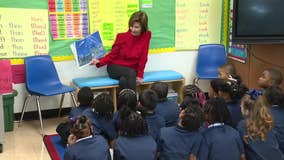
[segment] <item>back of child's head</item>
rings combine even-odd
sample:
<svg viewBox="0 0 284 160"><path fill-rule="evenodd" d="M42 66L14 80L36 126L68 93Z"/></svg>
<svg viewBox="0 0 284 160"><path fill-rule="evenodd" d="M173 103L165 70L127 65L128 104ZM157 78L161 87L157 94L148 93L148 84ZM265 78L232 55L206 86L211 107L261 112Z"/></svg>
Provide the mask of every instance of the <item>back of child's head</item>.
<svg viewBox="0 0 284 160"><path fill-rule="evenodd" d="M226 104L225 100L221 98L217 97L216 98L212 98L208 100L207 101L204 107L204 114L207 115L208 119L206 120L210 123L208 124L219 123L224 123L230 125L231 121L231 116Z"/></svg>
<svg viewBox="0 0 284 160"><path fill-rule="evenodd" d="M119 109L120 113L120 118L123 119L128 115L130 111L136 111L138 103L137 98L135 91L134 91L130 89L124 89L120 91L118 98L118 103L117 105Z"/></svg>
<svg viewBox="0 0 284 160"><path fill-rule="evenodd" d="M204 119L203 118L203 114L200 108L197 106L192 105L192 106L187 107L180 112L180 122L183 127L187 130L192 132L193 131L198 131L198 130L202 124Z"/></svg>
<svg viewBox="0 0 284 160"><path fill-rule="evenodd" d="M198 100L202 106L204 105L206 101L206 97L204 93L200 88L195 85L192 85L190 84L183 87L183 93L182 91L183 97L184 99L187 96L191 97Z"/></svg>
<svg viewBox="0 0 284 160"><path fill-rule="evenodd" d="M91 105L93 101L93 97L94 97L92 90L91 91L90 87L84 87L80 89L77 96L78 102L79 102L81 106Z"/></svg>
<svg viewBox="0 0 284 160"><path fill-rule="evenodd" d="M282 73L278 70L274 68L270 68L265 70L268 71L269 74L271 79L272 79L274 83L273 83L274 85L272 86L278 86L282 83L283 77Z"/></svg>
<svg viewBox="0 0 284 160"><path fill-rule="evenodd" d="M219 78L226 79L230 77L231 76L237 75L236 69L234 65L231 63L227 63L223 65L221 65L218 69L219 74L218 76Z"/></svg>
<svg viewBox="0 0 284 160"><path fill-rule="evenodd" d="M247 135L244 136L245 143L246 142L247 142L251 139L258 138L262 140L263 141L265 140L266 134L268 131L272 129L273 125L273 119L268 108L268 104L264 96L258 95L254 95L257 93L250 93L246 94L242 99L241 108L242 106L242 113L247 112L246 118L245 121L245 126L247 131Z"/></svg>
<svg viewBox="0 0 284 160"><path fill-rule="evenodd" d="M94 108L94 112L100 117L104 118L108 120L111 120L113 115L114 110L114 106L112 98L109 94L105 93L102 93L97 96L96 96L92 105L92 108Z"/></svg>
<svg viewBox="0 0 284 160"><path fill-rule="evenodd" d="M126 118L122 121L120 133L121 136L131 137L138 136L147 135L148 133L148 129L147 124L145 120L138 112L134 111L130 111L126 116Z"/></svg>
<svg viewBox="0 0 284 160"><path fill-rule="evenodd" d="M83 138L88 136L92 135L92 132L91 123L87 116L83 115L79 116L70 118L70 122L71 126L70 129L70 133L76 136L77 139Z"/></svg>
<svg viewBox="0 0 284 160"><path fill-rule="evenodd" d="M134 91L131 89L123 89L119 92L118 99L118 103L117 105L119 109L124 107L126 106L134 110L136 110L137 104L137 97L135 91Z"/></svg>
<svg viewBox="0 0 284 160"><path fill-rule="evenodd" d="M265 97L267 101L270 106L275 105L277 105L281 107L284 107L284 95L283 91L280 87L276 86L271 86L273 87L269 87L265 89L264 94Z"/></svg>
<svg viewBox="0 0 284 160"><path fill-rule="evenodd" d="M195 106L199 108L201 108L201 106L200 102L196 99L190 96L185 96L183 99L183 100L179 106L181 111L182 110L185 109L187 107L191 106Z"/></svg>
<svg viewBox="0 0 284 160"><path fill-rule="evenodd" d="M148 111L150 111L154 110L156 106L158 101L158 97L156 93L156 92L151 89L146 89L142 91L139 97L139 101L143 108L144 108Z"/></svg>
<svg viewBox="0 0 284 160"><path fill-rule="evenodd" d="M215 79L211 81L211 86L214 86L214 92L216 92L220 97L220 93L227 93L232 101L236 101L240 100L243 96L248 90L248 89L244 84L239 82L236 80L219 79Z"/></svg>
<svg viewBox="0 0 284 160"><path fill-rule="evenodd" d="M158 97L159 101L163 101L167 99L168 89L168 84L164 82L156 82L152 84L151 89L156 92L156 93Z"/></svg>

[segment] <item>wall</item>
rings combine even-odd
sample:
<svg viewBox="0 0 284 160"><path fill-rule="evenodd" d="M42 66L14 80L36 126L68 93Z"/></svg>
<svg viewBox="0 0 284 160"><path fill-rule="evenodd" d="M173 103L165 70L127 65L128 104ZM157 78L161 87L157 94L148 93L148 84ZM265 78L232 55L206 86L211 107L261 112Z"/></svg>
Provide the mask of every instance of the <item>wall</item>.
<svg viewBox="0 0 284 160"><path fill-rule="evenodd" d="M184 51L182 52L167 53L155 54L149 54L148 61L145 69L146 71L155 70L160 70L171 69L180 72L184 76L186 80L186 84L191 84L193 79L195 75L197 52L195 51ZM74 61L65 61L61 62L57 62L55 63L58 74L61 81L65 84L70 84L72 78L81 77L99 76L103 75L107 75L106 67L99 68L99 69L94 66L88 66L82 69L78 69ZM24 98L28 95L24 84L18 84L13 86L19 93L15 100L14 109L14 113L20 113L22 108ZM59 106L61 96L55 96L51 97L41 97L40 99L41 105L43 110L47 109L51 109L58 108ZM63 107L71 107L72 105L69 93L68 95L66 95L64 100ZM27 105L27 111L32 111L36 110L36 105L34 99ZM207 92L208 89L208 81L203 80L199 84L200 88Z"/></svg>

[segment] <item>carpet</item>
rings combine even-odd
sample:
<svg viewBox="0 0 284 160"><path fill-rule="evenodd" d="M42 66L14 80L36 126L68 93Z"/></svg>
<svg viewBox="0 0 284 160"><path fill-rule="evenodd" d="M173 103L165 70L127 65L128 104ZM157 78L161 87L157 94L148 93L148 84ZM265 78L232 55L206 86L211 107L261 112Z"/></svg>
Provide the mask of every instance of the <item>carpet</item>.
<svg viewBox="0 0 284 160"><path fill-rule="evenodd" d="M64 158L64 154L66 147L61 141L61 139L59 135L58 134L55 134L51 135L45 135L43 138L44 143L50 156L52 160L63 160Z"/></svg>

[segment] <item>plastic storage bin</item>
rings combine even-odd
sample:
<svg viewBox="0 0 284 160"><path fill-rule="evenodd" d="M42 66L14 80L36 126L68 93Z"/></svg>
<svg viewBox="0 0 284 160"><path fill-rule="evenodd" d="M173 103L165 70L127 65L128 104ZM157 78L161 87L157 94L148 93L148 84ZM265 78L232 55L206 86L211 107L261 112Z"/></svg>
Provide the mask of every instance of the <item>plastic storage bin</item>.
<svg viewBox="0 0 284 160"><path fill-rule="evenodd" d="M16 90L12 90L14 91L10 94L8 94L1 96L3 97L3 101L4 117L4 124L5 132L12 131L13 131L14 127L14 97L17 96L18 92Z"/></svg>

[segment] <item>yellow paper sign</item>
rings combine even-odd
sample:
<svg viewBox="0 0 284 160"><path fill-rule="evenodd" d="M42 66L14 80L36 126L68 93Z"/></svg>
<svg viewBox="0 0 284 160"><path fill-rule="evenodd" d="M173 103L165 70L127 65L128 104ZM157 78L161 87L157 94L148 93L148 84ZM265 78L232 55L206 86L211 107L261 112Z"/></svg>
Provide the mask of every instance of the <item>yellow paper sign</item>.
<svg viewBox="0 0 284 160"><path fill-rule="evenodd" d="M103 44L107 50L111 49L111 47L115 39L117 33L124 32L126 32L128 28L128 22L129 18L133 12L138 11L139 7L139 1L135 0L123 0L125 1L117 0L110 0L106 1L98 0L90 0L88 1L89 11L89 16L90 22L89 20L90 28L90 33L92 33L98 30L100 33L102 38Z"/></svg>
<svg viewBox="0 0 284 160"><path fill-rule="evenodd" d="M200 44L215 43L220 43L221 20L222 8L222 0L214 0L214 2L209 0L200 0L192 1L184 0L176 1L176 41L175 45L177 50L197 49Z"/></svg>
<svg viewBox="0 0 284 160"><path fill-rule="evenodd" d="M0 58L10 58L31 56L32 55L47 54L49 49L48 22L48 14L47 10L41 9L27 9L5 8L0 8Z"/></svg>

